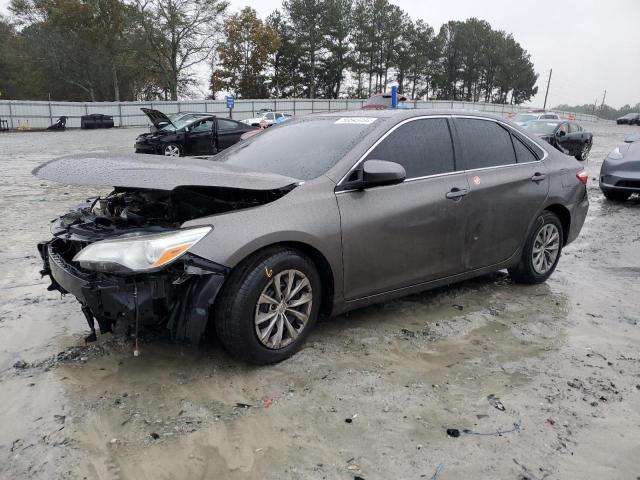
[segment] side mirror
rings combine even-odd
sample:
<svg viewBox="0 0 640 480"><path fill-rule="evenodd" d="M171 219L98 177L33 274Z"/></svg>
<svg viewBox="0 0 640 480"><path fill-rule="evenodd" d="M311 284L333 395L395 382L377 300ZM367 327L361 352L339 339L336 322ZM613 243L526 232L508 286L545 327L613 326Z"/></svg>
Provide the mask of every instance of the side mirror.
<svg viewBox="0 0 640 480"><path fill-rule="evenodd" d="M360 188L367 188L377 186L397 184L403 182L406 177L406 172L403 166L395 162L379 160L368 160L364 162L362 169L362 179Z"/></svg>
<svg viewBox="0 0 640 480"><path fill-rule="evenodd" d="M562 137L566 135L566 132L562 131L564 130L560 130L557 132L557 136L560 137Z"/></svg>
<svg viewBox="0 0 640 480"><path fill-rule="evenodd" d="M190 131L189 127L184 127L184 132L187 133Z"/></svg>

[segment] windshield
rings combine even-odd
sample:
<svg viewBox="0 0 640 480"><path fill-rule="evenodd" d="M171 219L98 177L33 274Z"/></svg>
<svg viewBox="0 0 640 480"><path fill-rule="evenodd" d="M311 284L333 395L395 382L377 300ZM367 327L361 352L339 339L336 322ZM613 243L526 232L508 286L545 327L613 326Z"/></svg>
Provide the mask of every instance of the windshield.
<svg viewBox="0 0 640 480"><path fill-rule="evenodd" d="M541 121L535 121L528 124L527 130L532 133L541 134L552 134L558 124L557 122Z"/></svg>
<svg viewBox="0 0 640 480"><path fill-rule="evenodd" d="M377 119L372 117L318 118L319 117L286 122L272 127L258 135L251 137L248 141L240 143L219 155L219 161L257 171L274 173L304 180L309 180L324 174L358 143L360 139L374 127Z"/></svg>
<svg viewBox="0 0 640 480"><path fill-rule="evenodd" d="M635 113L630 113L625 115L622 118L628 119L635 118L636 115L639 115Z"/></svg>
<svg viewBox="0 0 640 480"><path fill-rule="evenodd" d="M528 122L533 120L537 120L538 116L533 114L528 114L520 113L516 115L515 115L513 119L513 121L518 122Z"/></svg>

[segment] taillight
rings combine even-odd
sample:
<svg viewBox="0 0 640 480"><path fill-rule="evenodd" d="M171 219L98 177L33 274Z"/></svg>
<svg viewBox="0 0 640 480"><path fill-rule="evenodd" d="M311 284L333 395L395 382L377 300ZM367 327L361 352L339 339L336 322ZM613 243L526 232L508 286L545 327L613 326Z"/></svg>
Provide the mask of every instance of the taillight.
<svg viewBox="0 0 640 480"><path fill-rule="evenodd" d="M577 179L583 184L586 185L588 180L588 176L587 172L583 169L581 170L579 170L576 174Z"/></svg>

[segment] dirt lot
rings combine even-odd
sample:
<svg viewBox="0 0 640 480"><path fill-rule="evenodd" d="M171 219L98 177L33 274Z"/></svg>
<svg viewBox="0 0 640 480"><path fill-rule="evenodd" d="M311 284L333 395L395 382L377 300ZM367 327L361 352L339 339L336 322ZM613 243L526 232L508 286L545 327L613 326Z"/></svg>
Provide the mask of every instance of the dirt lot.
<svg viewBox="0 0 640 480"><path fill-rule="evenodd" d="M580 238L565 250L557 271L546 284L532 287L515 286L503 272L446 288L409 297L322 322L300 354L276 366L257 368L238 364L215 345L199 349L162 343L143 344L140 357L133 357L131 344L119 337L105 336L88 348L83 346L87 327L75 299L46 291L47 282L40 279L36 241L48 238L48 221L96 192L86 188L60 186L39 181L29 173L37 165L57 155L102 150L130 152L138 129L87 132L0 134L0 225L2 229L0 294L0 479L179 479L183 478L232 479L640 479L640 198L619 206L603 199L595 180L603 156L635 128L611 125L595 125L595 146L589 164L591 209ZM460 437L448 436L447 429L458 429Z"/></svg>

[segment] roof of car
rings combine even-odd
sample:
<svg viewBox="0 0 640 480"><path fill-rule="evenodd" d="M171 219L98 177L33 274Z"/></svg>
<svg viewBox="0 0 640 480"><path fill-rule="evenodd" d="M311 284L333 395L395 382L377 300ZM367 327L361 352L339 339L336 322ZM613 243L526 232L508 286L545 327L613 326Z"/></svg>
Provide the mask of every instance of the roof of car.
<svg viewBox="0 0 640 480"><path fill-rule="evenodd" d="M502 116L487 112L472 110L458 110L444 109L440 110L432 109L416 109L411 108L407 109L390 109L374 110L370 109L341 111L318 113L312 115L326 117L365 117L388 118L394 117L401 118L409 118L419 116L454 115L469 115L504 120L506 119Z"/></svg>

